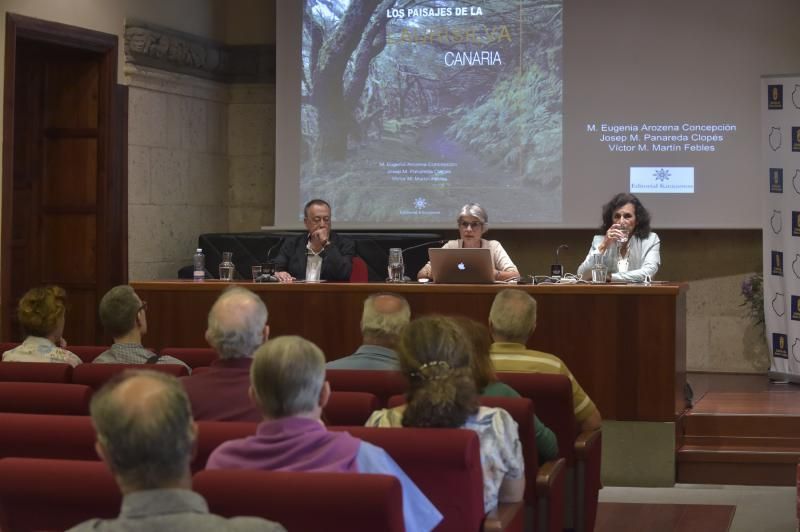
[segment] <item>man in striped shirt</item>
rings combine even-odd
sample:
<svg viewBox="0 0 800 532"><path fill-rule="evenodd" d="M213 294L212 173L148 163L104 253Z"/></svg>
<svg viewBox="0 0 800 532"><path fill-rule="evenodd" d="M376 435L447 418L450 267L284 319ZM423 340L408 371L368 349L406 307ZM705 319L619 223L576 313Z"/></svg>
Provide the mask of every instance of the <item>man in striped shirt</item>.
<svg viewBox="0 0 800 532"><path fill-rule="evenodd" d="M564 375L568 377L572 386L575 417L582 431L600 429L602 420L601 416L595 405L579 384L563 361L554 355L526 348L526 342L536 327L536 301L527 293L518 289L507 289L499 292L495 298L490 311L489 324L494 342L491 347L491 358L496 371L523 372L533 372Z"/></svg>

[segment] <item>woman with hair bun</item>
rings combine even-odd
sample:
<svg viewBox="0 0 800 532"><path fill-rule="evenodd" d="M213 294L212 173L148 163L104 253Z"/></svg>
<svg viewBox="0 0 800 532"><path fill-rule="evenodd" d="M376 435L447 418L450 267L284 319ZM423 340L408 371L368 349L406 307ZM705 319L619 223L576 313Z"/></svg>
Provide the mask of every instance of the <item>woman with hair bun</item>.
<svg viewBox="0 0 800 532"><path fill-rule="evenodd" d="M66 301L66 293L62 288L54 286L32 288L24 294L19 303L17 311L18 318L27 336L23 343L11 350L5 352L2 356L2 361L21 362L46 362L67 363L74 367L82 363L78 356L65 349L67 344L62 335L65 323Z"/></svg>
<svg viewBox="0 0 800 532"><path fill-rule="evenodd" d="M410 382L406 404L395 408L375 411L368 420L365 426L384 427L456 428L465 428L477 432L480 442L484 487L484 504L487 513L501 503L522 501L525 484L522 451L516 423L504 409L479 406L477 392L470 365L470 346L461 328L451 319L431 315L413 321L403 330L398 347L401 370Z"/></svg>

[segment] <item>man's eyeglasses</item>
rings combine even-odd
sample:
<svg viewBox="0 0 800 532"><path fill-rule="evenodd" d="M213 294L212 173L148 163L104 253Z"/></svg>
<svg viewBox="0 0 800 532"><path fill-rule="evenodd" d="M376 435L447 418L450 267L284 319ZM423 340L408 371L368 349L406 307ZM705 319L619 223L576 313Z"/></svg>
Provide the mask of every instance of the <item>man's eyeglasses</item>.
<svg viewBox="0 0 800 532"><path fill-rule="evenodd" d="M483 226L483 222L474 222L463 221L459 222L459 227L466 229L472 228L479 229Z"/></svg>
<svg viewBox="0 0 800 532"><path fill-rule="evenodd" d="M314 217L310 219L306 218L315 224L318 224L322 222L329 223L332 219L328 216L324 217Z"/></svg>
<svg viewBox="0 0 800 532"><path fill-rule="evenodd" d="M137 313L143 310L146 310L148 306L146 301L142 301L140 306L138 310L137 309Z"/></svg>

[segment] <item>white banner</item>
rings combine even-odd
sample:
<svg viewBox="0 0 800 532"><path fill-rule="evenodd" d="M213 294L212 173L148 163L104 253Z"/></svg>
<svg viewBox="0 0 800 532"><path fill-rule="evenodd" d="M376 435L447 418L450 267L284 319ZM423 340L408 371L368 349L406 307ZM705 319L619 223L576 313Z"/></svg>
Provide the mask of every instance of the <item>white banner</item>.
<svg viewBox="0 0 800 532"><path fill-rule="evenodd" d="M765 328L771 355L770 378L800 382L800 75L788 76L772 76L762 78L762 170L759 176L763 198L763 240L764 310Z"/></svg>

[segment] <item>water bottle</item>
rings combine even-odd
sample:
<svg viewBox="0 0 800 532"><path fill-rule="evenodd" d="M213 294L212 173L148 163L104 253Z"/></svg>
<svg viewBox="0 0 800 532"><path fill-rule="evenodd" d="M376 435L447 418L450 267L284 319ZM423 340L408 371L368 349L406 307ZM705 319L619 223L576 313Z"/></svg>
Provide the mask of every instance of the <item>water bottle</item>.
<svg viewBox="0 0 800 532"><path fill-rule="evenodd" d="M203 281L205 277L205 256L201 248L197 248L195 253L193 256L193 279L195 282L199 281Z"/></svg>

